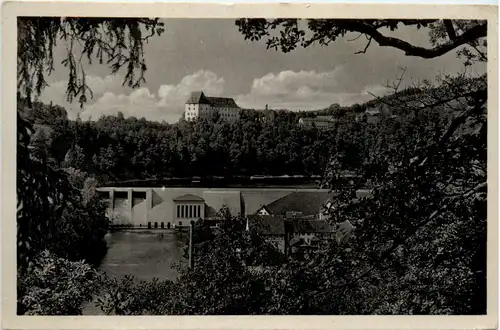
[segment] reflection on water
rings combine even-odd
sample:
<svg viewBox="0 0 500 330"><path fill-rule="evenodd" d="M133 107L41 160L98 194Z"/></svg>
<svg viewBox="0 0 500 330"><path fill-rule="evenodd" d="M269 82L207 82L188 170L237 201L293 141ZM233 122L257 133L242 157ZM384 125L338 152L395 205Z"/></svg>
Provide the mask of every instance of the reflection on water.
<svg viewBox="0 0 500 330"><path fill-rule="evenodd" d="M166 279L175 279L178 274L172 267L173 263L181 259L182 254L178 246L176 234L171 230L132 230L128 231L121 231L106 235L106 239L108 246L108 250L99 270L106 272L110 276L121 278L128 274L132 275L138 280L152 280L153 278ZM93 315L100 314L100 310L95 307L93 303L88 303L84 309L84 315ZM163 239L158 238L159 233L163 233Z"/></svg>
<svg viewBox="0 0 500 330"><path fill-rule="evenodd" d="M181 252L178 247L177 239L173 231L161 230L145 231L122 231L113 233L107 237L108 251L101 265L100 269L109 275L120 278L130 273L139 280L150 280L154 278L165 279L173 279L177 276L177 272L171 268L172 264L181 259ZM163 239L158 238L159 232L163 233Z"/></svg>

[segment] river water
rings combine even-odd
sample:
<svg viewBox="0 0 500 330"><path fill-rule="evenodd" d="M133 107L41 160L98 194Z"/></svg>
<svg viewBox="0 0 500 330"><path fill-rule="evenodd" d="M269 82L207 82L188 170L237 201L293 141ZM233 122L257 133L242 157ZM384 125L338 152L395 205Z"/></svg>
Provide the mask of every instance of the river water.
<svg viewBox="0 0 500 330"><path fill-rule="evenodd" d="M153 278L166 279L176 279L177 273L172 267L173 263L181 259L182 253L178 246L177 238L173 230L130 230L128 231L121 231L106 235L108 250L99 270L106 272L110 276L121 278L128 274L132 275L138 280L152 280ZM98 315L102 313L93 303L89 303L84 306L83 315ZM163 238L158 238L158 234L163 234Z"/></svg>

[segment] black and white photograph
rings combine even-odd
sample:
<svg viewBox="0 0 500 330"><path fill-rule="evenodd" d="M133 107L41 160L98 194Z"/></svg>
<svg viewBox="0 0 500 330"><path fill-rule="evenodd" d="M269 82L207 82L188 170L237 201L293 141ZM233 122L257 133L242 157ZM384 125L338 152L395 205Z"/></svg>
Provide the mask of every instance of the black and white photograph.
<svg viewBox="0 0 500 330"><path fill-rule="evenodd" d="M102 11L99 16L17 16L17 138L15 156L16 216L16 314L20 316L211 316L440 315L488 315L488 295L496 295L496 288L488 287L488 233L492 219L488 219L488 113L499 111L488 103L489 23L488 19L424 18L335 18L335 11L323 13L326 18L237 16L231 17L105 17L115 13Z"/></svg>

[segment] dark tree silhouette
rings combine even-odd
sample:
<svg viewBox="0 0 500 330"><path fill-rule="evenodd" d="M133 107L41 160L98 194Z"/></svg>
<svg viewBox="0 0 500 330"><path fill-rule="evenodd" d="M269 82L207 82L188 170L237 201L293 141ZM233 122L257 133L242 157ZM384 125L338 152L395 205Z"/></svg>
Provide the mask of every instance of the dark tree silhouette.
<svg viewBox="0 0 500 330"><path fill-rule="evenodd" d="M356 53L365 53L373 40L381 47L392 47L404 51L406 56L414 56L427 59L439 57L453 50L457 50L462 46L467 45L475 51L466 53L471 60L486 60L486 49L487 21L467 20L452 20L448 19L440 20L422 20L414 19L398 20L394 19L384 20L334 19L307 19L307 28L297 19L253 19L243 18L236 21L236 25L245 38L253 41L265 39L268 48L279 49L284 52L289 52L299 47L306 47L316 44L326 46L340 38L344 37L349 33L357 34L356 39L363 36L367 39L366 47ZM386 35L388 30L394 31L403 26L410 26L416 29L427 28L431 47L427 48L413 44L409 41Z"/></svg>

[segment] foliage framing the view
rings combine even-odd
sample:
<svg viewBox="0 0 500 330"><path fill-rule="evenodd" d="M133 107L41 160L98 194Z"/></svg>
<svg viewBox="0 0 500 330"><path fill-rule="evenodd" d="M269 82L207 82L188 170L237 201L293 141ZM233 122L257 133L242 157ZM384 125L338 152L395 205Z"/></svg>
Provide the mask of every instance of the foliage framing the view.
<svg viewBox="0 0 500 330"><path fill-rule="evenodd" d="M86 102L86 95L91 92L85 82L85 73L82 61L86 58L90 64L94 58L108 64L114 73L126 66L127 72L124 83L135 88L143 81L146 68L144 60L143 43L153 36L163 32L163 24L157 19L116 19L44 17L20 17L18 21L18 118L18 183L17 187L19 239L18 260L22 265L26 265L28 257L41 251L36 236L49 238L56 231L55 222L47 218L51 212L60 212L53 215L58 219L63 211L61 198L68 198L68 192L60 189L68 189L63 182L65 177L61 170L47 164L48 159L33 159L28 149L33 131L32 124L21 116L19 111L23 112L31 107L32 97L37 97L47 85L45 76L54 70L53 50L58 42L63 42L67 50L66 58L62 62L69 70L67 96L69 101L78 96L81 104ZM40 203L30 199L40 198L42 186L50 195L42 197ZM46 220L41 222L34 221L40 214ZM48 173L36 173L43 168L47 169ZM28 223L35 223L32 229Z"/></svg>
<svg viewBox="0 0 500 330"><path fill-rule="evenodd" d="M163 32L163 23L157 19L137 18L110 19L106 18L41 17L19 17L18 22L18 47L17 78L18 91L24 97L30 100L32 96L38 96L47 85L46 76L54 71L54 56L53 51L58 43L64 43L66 50L66 54L61 64L67 68L69 76L66 93L69 103L76 97L81 105L86 102L89 96L92 98L92 92L86 83L86 76L84 66L85 60L90 64L94 61L108 65L114 74L125 67L126 72L123 84L135 89L145 81L144 75L147 69L145 61L143 44L150 38Z"/></svg>
<svg viewBox="0 0 500 330"><path fill-rule="evenodd" d="M427 20L412 19L400 20L393 19L383 20L329 19L308 19L306 24L302 24L300 19L243 19L236 20L236 24L245 38L254 41L265 39L267 48L279 50L286 53L292 51L298 47L308 47L314 44L326 46L349 34L356 34L355 40L364 35L366 42L365 48L356 52L364 54L374 40L379 46L395 48L404 51L406 56L413 56L427 59L439 57L451 51L456 50L470 61L487 61L486 49L487 21L439 19ZM416 29L427 28L429 32L429 41L432 46L428 48L413 44L409 41L391 36L386 32L398 30L402 26L412 27ZM465 47L466 44L472 51Z"/></svg>
<svg viewBox="0 0 500 330"><path fill-rule="evenodd" d="M137 287L126 280L121 284L114 279L108 289L119 288L107 295L112 301L102 300L102 310L119 314L407 314L481 314L486 312L486 77L460 77L446 77L436 86L416 86L415 100L404 96L380 99L404 113L403 122L388 121L377 127L352 124L352 148L333 150L325 175L327 185L345 188L330 213L332 223L349 220L356 225L356 234L347 245L335 244L307 262L290 261L285 265L268 267L253 273L243 265L233 243L248 236L235 228L218 233L201 251L195 270L186 270L179 282L143 283ZM45 274L38 278L34 267L51 263L54 259L37 257L42 249L47 248L68 258L85 258L77 253L86 249L65 238L69 245L58 244L58 222L65 219L64 212L79 215L77 223L94 225L85 220L95 219L91 211L79 202L79 193L63 194L72 190L69 177L78 177L78 168L69 175L62 172L60 166L44 148L58 145L51 144L41 130L35 137L27 132L32 123L18 117L18 157L23 158L18 170L18 203L19 266L26 266L24 280L35 274L35 282L19 288L21 311L29 313L78 313L78 306L57 306L53 309L29 303L42 298L47 305L55 297L39 295L30 299L29 288L47 287ZM394 21L310 20L309 25L314 37L308 40L293 20L255 21L246 20L240 26L258 39L267 35L268 30L281 26L285 32L270 44L288 52L301 42L306 46L315 42L325 45L348 32L357 32L367 37L367 48L374 39L379 45L394 47L405 51L407 55L432 58L456 49L468 61L485 61L484 42L486 23L471 21ZM51 63L53 43L47 48L39 39L59 32L60 18L47 30L33 19L36 24L26 24L28 32L19 34L39 47L31 53L20 46L20 60L26 63L19 76L18 91L29 98L43 89L43 66ZM398 27L396 23L415 27L426 26L430 28L431 49L419 49L401 40L387 39L378 29ZM373 198L352 201L352 192L357 187L337 183L338 173L345 169L354 170L373 183ZM68 97L84 96L78 100L85 103L87 90L84 79L73 78L68 88ZM84 151L78 145L67 161L77 167ZM71 75L82 73L71 57L67 62ZM85 230L70 227L76 238L81 239ZM224 301L217 303L209 298L214 292L224 297ZM88 231L99 242L105 231ZM59 264L60 268L71 274L72 265ZM38 263L25 262L24 256L32 256ZM140 49L136 55L125 57L134 60L143 55ZM68 40L77 41L79 34L67 35ZM117 55L119 69L124 57ZM66 247L77 254L66 254ZM459 46L469 45L475 52ZM142 70L142 65L127 65ZM40 194L41 189L53 195ZM126 30L117 29L119 36Z"/></svg>
<svg viewBox="0 0 500 330"><path fill-rule="evenodd" d="M104 213L105 207L95 194L91 178L86 178L84 173L76 177L77 182L71 182L72 177L54 159L54 154L47 152L50 147L50 141L44 127L35 127L36 118L31 118L33 101L47 85L45 76L54 70L53 49L59 41L65 44L67 52L62 64L68 68L69 77L66 94L69 102L76 98L82 106L87 100L87 95L93 96L87 85L83 61L86 57L90 64L93 59L109 65L114 74L124 66L128 70L123 84L136 88L144 79L144 73L147 69L144 60L143 43L153 36L162 33L163 24L156 19L101 19L46 17L18 17L17 112L18 143L17 148L17 262L19 278L18 285L18 314L42 312L31 304L28 293L33 287L26 282L39 267L49 267L50 260L39 253L46 250L56 256L78 261L82 260L97 265L106 251L106 245L103 240L108 225ZM39 305L50 304L51 296L44 301L38 301ZM49 313L64 313L65 309ZM79 311L71 307L71 314Z"/></svg>

